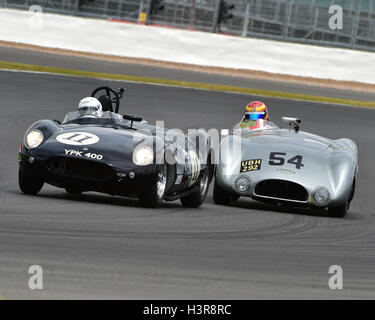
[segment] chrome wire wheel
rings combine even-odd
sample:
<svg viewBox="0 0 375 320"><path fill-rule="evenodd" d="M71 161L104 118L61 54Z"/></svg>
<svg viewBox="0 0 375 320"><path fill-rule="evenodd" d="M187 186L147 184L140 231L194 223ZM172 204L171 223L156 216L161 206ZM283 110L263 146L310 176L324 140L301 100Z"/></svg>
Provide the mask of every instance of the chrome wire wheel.
<svg viewBox="0 0 375 320"><path fill-rule="evenodd" d="M167 164L164 164L163 166L159 168L157 175L156 187L157 191L157 197L161 200L163 196L166 188L167 180Z"/></svg>

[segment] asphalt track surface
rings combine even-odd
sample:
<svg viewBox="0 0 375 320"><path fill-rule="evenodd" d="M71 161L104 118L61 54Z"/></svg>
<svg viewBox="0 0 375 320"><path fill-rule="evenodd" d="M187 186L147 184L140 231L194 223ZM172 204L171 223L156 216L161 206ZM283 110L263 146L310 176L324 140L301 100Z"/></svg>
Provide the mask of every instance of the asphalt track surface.
<svg viewBox="0 0 375 320"><path fill-rule="evenodd" d="M244 105L255 97L244 95L151 85L122 83L60 76L6 72L0 72L1 119L0 208L0 296L6 299L20 298L35 299L111 298L140 299L302 299L375 298L375 212L374 134L375 110L313 103L264 98L276 123L281 115L302 117L304 130L332 138L349 137L356 141L359 149L360 179L356 195L349 213L344 219L329 218L308 210L277 208L242 198L232 206L217 206L212 201L212 185L207 200L199 209L184 209L178 201L167 203L157 210L143 208L134 200L91 193L80 196L67 195L63 189L45 186L38 196L22 195L17 186L17 151L25 131L32 122L43 118L62 119L65 113L75 109L79 99L90 94L93 88L100 85L127 86L127 95L121 111L144 116L150 122L165 119L167 127L188 128L228 128L240 118ZM28 289L28 267L35 264L44 267L44 290L32 291ZM340 265L343 269L344 290L330 290L328 286L328 270L331 265Z"/></svg>

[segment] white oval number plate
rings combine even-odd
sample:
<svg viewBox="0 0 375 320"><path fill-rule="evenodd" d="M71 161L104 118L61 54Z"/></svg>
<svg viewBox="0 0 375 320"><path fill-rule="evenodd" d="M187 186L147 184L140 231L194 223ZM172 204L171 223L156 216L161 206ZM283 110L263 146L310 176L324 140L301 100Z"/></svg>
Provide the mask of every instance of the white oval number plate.
<svg viewBox="0 0 375 320"><path fill-rule="evenodd" d="M62 134L61 134L56 137L56 140L63 144L72 145L82 146L83 145L91 145L97 143L101 139L95 135L90 133L84 132L70 132Z"/></svg>

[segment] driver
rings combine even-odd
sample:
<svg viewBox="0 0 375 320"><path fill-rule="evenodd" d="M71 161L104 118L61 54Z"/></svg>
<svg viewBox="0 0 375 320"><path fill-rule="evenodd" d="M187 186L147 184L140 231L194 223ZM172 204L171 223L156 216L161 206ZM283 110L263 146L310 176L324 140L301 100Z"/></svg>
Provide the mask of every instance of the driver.
<svg viewBox="0 0 375 320"><path fill-rule="evenodd" d="M252 101L246 106L245 110L245 114L240 124L241 129L242 128L246 128L246 127L251 130L265 127L269 121L269 116L268 111L266 106L263 102L259 101Z"/></svg>
<svg viewBox="0 0 375 320"><path fill-rule="evenodd" d="M102 106L99 100L93 97L86 97L79 102L78 109L80 117L94 118L98 118L102 117Z"/></svg>

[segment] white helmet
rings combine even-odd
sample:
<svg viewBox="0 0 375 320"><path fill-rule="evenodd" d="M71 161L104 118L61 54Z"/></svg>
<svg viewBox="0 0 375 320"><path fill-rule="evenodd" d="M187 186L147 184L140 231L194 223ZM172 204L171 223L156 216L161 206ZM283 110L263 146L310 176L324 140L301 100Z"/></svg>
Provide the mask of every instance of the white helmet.
<svg viewBox="0 0 375 320"><path fill-rule="evenodd" d="M80 116L95 117L101 117L102 115L102 106L99 100L93 97L86 97L79 102L78 109Z"/></svg>

